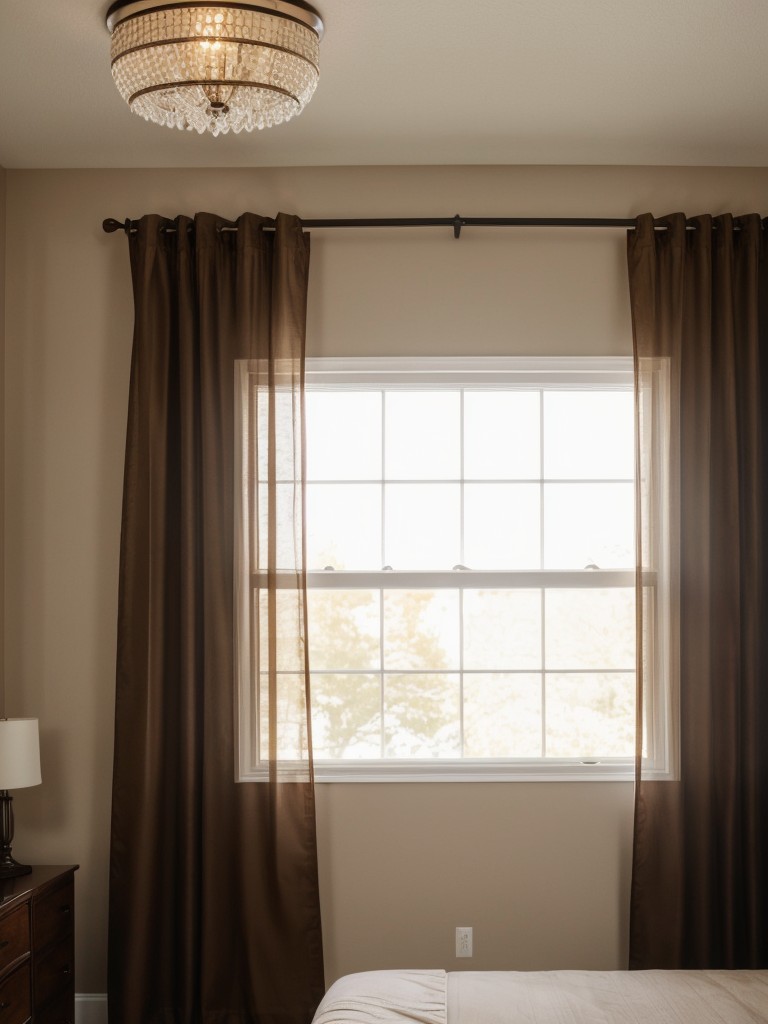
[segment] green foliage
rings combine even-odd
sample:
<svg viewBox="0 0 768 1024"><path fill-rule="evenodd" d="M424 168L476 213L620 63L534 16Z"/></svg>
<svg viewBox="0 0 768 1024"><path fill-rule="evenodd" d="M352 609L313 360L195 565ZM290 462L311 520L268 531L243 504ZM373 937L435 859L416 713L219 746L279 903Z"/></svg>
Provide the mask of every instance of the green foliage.
<svg viewBox="0 0 768 1024"><path fill-rule="evenodd" d="M384 743L386 756L428 756L443 752L433 748L446 727L454 731L458 717L458 675L439 674L449 665L436 628L430 621L431 592L419 591L397 592L397 600L385 599L387 647L393 670L385 675L383 722L379 672L380 592L364 590L314 592L310 605L309 630L313 672L312 693L316 757L379 757ZM446 754L457 753L455 738ZM419 675L400 675L403 670L419 671Z"/></svg>
<svg viewBox="0 0 768 1024"><path fill-rule="evenodd" d="M311 592L309 617L314 747L318 758L420 758L461 756L459 726L461 716L457 642L449 627L455 591L384 591L383 625L378 590L328 590ZM546 675L548 757L629 756L634 750L634 688L631 602L633 594L620 591L550 592L549 625L560 633L557 643L551 633L547 645L554 663ZM465 606L465 650L485 659L482 673L467 678L464 714L471 756L539 756L541 735L541 664L529 662L532 635L535 649L540 649L540 620L521 603L491 602ZM509 674L523 650L527 652L523 675ZM384 665L379 664L382 627L384 638ZM557 672L573 666L577 673Z"/></svg>

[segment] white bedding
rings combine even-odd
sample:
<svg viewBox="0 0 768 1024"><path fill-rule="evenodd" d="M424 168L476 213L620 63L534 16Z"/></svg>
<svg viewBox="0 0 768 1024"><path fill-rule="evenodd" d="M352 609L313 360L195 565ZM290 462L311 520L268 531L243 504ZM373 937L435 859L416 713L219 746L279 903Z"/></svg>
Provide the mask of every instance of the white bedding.
<svg viewBox="0 0 768 1024"><path fill-rule="evenodd" d="M318 1008L313 1024L507 1024L768 1024L768 971L654 971L454 972L413 970L369 972L346 976L332 985Z"/></svg>
<svg viewBox="0 0 768 1024"><path fill-rule="evenodd" d="M313 1019L313 1024L400 1024L407 1021L422 1024L446 1024L447 1000L446 990L447 980L446 972L439 970L402 970L365 972L342 977L330 987L320 1004Z"/></svg>

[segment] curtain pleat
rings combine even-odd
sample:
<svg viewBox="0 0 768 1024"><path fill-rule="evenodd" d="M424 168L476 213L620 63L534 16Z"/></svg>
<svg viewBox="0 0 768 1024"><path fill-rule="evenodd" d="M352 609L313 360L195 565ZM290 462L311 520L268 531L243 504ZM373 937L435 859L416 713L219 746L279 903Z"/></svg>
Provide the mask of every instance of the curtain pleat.
<svg viewBox="0 0 768 1024"><path fill-rule="evenodd" d="M635 355L638 423L638 744L629 964L635 968L768 968L768 893L763 860L768 848L768 706L766 695L766 429L768 423L765 229L756 215L687 218L679 213L655 222L650 215L641 216L627 240ZM649 762L650 702L659 699L659 675L666 673L670 685L668 711L672 741L668 779L655 775ZM658 573L654 607L650 606L644 573Z"/></svg>
<svg viewBox="0 0 768 1024"><path fill-rule="evenodd" d="M193 221L145 216L130 241L135 317L125 468L120 570L109 925L109 1012L111 1024L231 1024L307 1024L324 991L311 751L303 752L309 766L304 781L236 783L236 682L234 582L235 478L235 389L237 360L256 360L268 366L278 357L296 366L294 403L301 409L309 242L296 218L279 215L275 222L247 213L233 226L210 214L199 214ZM300 459L293 489L303 495Z"/></svg>

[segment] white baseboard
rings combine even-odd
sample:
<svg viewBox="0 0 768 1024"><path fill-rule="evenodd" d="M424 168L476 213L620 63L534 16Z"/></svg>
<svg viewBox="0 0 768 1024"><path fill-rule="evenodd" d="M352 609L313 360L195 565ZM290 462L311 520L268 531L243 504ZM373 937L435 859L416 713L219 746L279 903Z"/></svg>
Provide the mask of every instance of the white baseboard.
<svg viewBox="0 0 768 1024"><path fill-rule="evenodd" d="M77 993L75 997L75 1024L107 1024L107 994L81 994Z"/></svg>

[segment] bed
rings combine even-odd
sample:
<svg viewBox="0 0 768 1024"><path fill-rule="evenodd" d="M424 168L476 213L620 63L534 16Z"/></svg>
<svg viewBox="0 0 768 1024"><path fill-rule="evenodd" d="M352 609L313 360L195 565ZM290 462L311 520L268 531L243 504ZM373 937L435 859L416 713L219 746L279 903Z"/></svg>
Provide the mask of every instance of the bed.
<svg viewBox="0 0 768 1024"><path fill-rule="evenodd" d="M343 977L330 986L315 1015L313 1024L766 1024L768 1020L768 971L657 971L447 972L440 970L370 971Z"/></svg>

